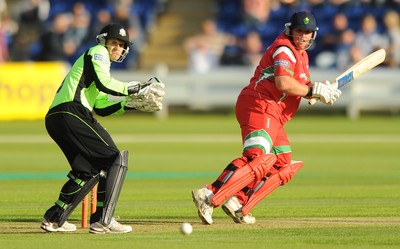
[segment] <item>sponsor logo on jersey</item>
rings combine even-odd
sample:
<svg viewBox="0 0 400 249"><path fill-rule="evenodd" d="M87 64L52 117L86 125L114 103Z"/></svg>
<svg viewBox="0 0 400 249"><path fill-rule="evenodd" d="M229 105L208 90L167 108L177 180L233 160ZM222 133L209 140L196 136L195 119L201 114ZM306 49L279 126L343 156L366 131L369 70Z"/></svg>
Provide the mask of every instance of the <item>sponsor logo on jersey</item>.
<svg viewBox="0 0 400 249"><path fill-rule="evenodd" d="M101 61L105 63L109 63L108 59L103 56L104 55L98 54L94 54L93 59L94 57L94 61L95 60Z"/></svg>
<svg viewBox="0 0 400 249"><path fill-rule="evenodd" d="M307 80L308 78L306 74L307 73L301 73L300 76L301 79Z"/></svg>
<svg viewBox="0 0 400 249"><path fill-rule="evenodd" d="M274 66L278 66L289 67L290 63L289 61L285 60L275 60L274 62Z"/></svg>

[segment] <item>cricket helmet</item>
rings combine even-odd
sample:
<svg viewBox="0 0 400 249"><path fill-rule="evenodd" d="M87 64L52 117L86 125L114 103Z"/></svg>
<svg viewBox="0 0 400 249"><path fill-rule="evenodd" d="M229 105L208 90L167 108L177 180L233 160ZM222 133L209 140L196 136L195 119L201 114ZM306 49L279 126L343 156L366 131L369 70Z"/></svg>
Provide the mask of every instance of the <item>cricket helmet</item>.
<svg viewBox="0 0 400 249"><path fill-rule="evenodd" d="M126 56L129 52L129 48L132 44L132 43L129 39L129 34L123 26L119 24L115 23L111 23L102 28L100 32L96 37L96 40L98 44L105 46L107 38L108 39L117 39L125 43L124 50L120 58L115 62L122 62Z"/></svg>
<svg viewBox="0 0 400 249"><path fill-rule="evenodd" d="M310 31L313 31L313 35L309 45L309 47L311 46L315 39L319 28L317 27L315 18L310 12L304 11L299 11L301 12L296 12L290 17L290 21L289 22L285 24L285 33L292 41L292 30L294 29L298 29Z"/></svg>

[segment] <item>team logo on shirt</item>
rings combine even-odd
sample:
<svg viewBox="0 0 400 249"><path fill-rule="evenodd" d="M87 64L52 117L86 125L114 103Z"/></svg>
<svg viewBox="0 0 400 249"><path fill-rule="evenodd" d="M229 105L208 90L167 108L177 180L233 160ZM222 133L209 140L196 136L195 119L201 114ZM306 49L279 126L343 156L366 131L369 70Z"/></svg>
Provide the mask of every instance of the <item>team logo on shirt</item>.
<svg viewBox="0 0 400 249"><path fill-rule="evenodd" d="M119 34L122 36L126 36L126 31L125 30L121 28L119 31Z"/></svg>

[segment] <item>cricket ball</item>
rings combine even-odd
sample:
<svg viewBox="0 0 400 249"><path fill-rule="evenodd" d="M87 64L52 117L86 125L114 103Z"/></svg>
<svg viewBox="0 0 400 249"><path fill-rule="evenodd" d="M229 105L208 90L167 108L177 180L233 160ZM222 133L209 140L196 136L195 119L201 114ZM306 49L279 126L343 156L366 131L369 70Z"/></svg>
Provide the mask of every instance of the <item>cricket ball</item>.
<svg viewBox="0 0 400 249"><path fill-rule="evenodd" d="M182 234L186 235L190 235L192 233L193 229L190 223L185 222L181 224L180 229Z"/></svg>

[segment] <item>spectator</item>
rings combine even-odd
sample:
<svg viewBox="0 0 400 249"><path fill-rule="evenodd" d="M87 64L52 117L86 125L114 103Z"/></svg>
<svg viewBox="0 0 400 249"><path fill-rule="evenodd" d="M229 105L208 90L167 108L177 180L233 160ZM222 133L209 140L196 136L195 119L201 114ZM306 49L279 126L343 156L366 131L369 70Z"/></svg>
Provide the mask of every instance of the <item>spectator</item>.
<svg viewBox="0 0 400 249"><path fill-rule="evenodd" d="M316 57L316 65L321 68L325 68L336 67L340 69L343 69L349 66L352 62L351 56L349 54L350 48L354 45L355 35L354 31L349 28L349 21L346 15L340 13L335 14L332 20L332 27L330 31L326 33L326 35L322 37L321 41L323 49Z"/></svg>
<svg viewBox="0 0 400 249"><path fill-rule="evenodd" d="M8 10L0 14L0 17L1 27L3 34L4 38L8 47L9 48L14 36L15 36L18 31L19 27L18 23L12 18Z"/></svg>
<svg viewBox="0 0 400 249"><path fill-rule="evenodd" d="M145 36L140 24L140 21L137 15L132 14L131 10L132 8L132 1L128 0L118 2L115 6L114 13L112 16L112 22L118 23L127 29L129 35L135 42L131 48L134 52L129 54L131 55L125 59L124 63L119 63L113 66L117 66L125 69L128 68L133 68L136 66L137 62L136 58L132 56L137 56L143 48L145 41Z"/></svg>
<svg viewBox="0 0 400 249"><path fill-rule="evenodd" d="M2 20L3 18L0 14L0 63L2 63L8 61L8 47L6 37L6 35L3 27L4 25Z"/></svg>
<svg viewBox="0 0 400 249"><path fill-rule="evenodd" d="M137 38L141 38L140 36L142 32L142 31L140 27L140 21L137 15L131 13L132 4L131 1L128 1L124 0L126 1L121 1L116 3L114 6L114 12L112 17L112 21L116 23L121 23L122 26L126 27L130 35L134 35L135 39L134 39L136 42Z"/></svg>
<svg viewBox="0 0 400 249"><path fill-rule="evenodd" d="M35 42L39 39L40 34L43 29L43 25L44 21L48 19L50 8L50 4L48 0L25 0L20 3L18 9L18 17L19 27L18 31L13 39L12 45L10 49L10 56L12 60L17 61L25 61L30 59L31 48Z"/></svg>
<svg viewBox="0 0 400 249"><path fill-rule="evenodd" d="M244 41L242 46L244 51L243 56L243 60L245 65L249 65L253 67L257 66L262 56L263 52L263 44L260 35L256 32L252 32L248 33Z"/></svg>
<svg viewBox="0 0 400 249"><path fill-rule="evenodd" d="M399 67L400 63L400 21L399 14L395 11L391 10L384 14L384 24L386 29L385 33L388 39L389 44L388 45L387 54L386 59L387 57L386 65L390 67Z"/></svg>
<svg viewBox="0 0 400 249"><path fill-rule="evenodd" d="M244 23L251 26L265 23L268 20L270 8L270 1L264 0L242 0L243 15L242 19Z"/></svg>
<svg viewBox="0 0 400 249"><path fill-rule="evenodd" d="M65 13L62 13L55 16L50 29L44 33L40 40L40 45L41 49L38 60L41 61L65 61L67 57L75 53L76 49L76 44L70 40L66 41L65 38L65 34L70 27L71 23L71 19L69 15Z"/></svg>
<svg viewBox="0 0 400 249"><path fill-rule="evenodd" d="M331 22L332 26L331 30L325 34L321 40L322 40L322 42L321 46L323 46L323 50L334 51L335 51L337 46L340 42L341 36L349 27L349 23L348 19L346 15L340 12L336 14L335 14Z"/></svg>
<svg viewBox="0 0 400 249"><path fill-rule="evenodd" d="M0 0L0 15L7 11L7 4L6 0Z"/></svg>
<svg viewBox="0 0 400 249"><path fill-rule="evenodd" d="M50 5L50 4L49 0L25 0L23 1L22 1L19 10L20 8L20 25L24 26L25 25L32 28L41 29L45 20L49 17Z"/></svg>
<svg viewBox="0 0 400 249"><path fill-rule="evenodd" d="M90 26L90 37L96 37L96 36L102 28L103 27L112 22L111 19L112 17L110 11L107 9L101 9L96 13L95 18Z"/></svg>
<svg viewBox="0 0 400 249"><path fill-rule="evenodd" d="M340 38L336 47L336 68L341 69L339 70L344 70L351 66L351 65L355 63L350 53L351 50L354 44L356 38L356 34L352 29L348 28L341 33Z"/></svg>
<svg viewBox="0 0 400 249"><path fill-rule="evenodd" d="M214 21L212 20L205 20L202 24L201 33L195 35L187 38L184 42L184 47L189 56L189 66L188 70L192 72L199 73L205 73L218 66L221 55L225 46L229 40L229 36L226 34L218 30Z"/></svg>
<svg viewBox="0 0 400 249"><path fill-rule="evenodd" d="M388 44L388 40L377 31L377 20L372 14L368 14L362 18L361 23L361 30L356 33L355 43L350 52L352 57L353 62L357 62L372 52L381 48L386 48Z"/></svg>
<svg viewBox="0 0 400 249"><path fill-rule="evenodd" d="M8 61L8 50L7 37L4 20L5 20L7 9L7 5L5 1L4 0L0 0L0 63L2 63Z"/></svg>
<svg viewBox="0 0 400 249"><path fill-rule="evenodd" d="M247 34L245 38L238 41L236 45L228 45L225 47L223 55L221 57L221 62L220 60L221 65L244 65L253 67L257 66L262 56L263 52L263 43L258 32L252 31Z"/></svg>
<svg viewBox="0 0 400 249"><path fill-rule="evenodd" d="M91 20L91 16L83 2L78 2L73 5L71 15L72 19L71 28L69 28L66 34L67 39L71 39L76 45L78 47L85 45L88 39L90 22ZM85 47L84 50L86 49Z"/></svg>

